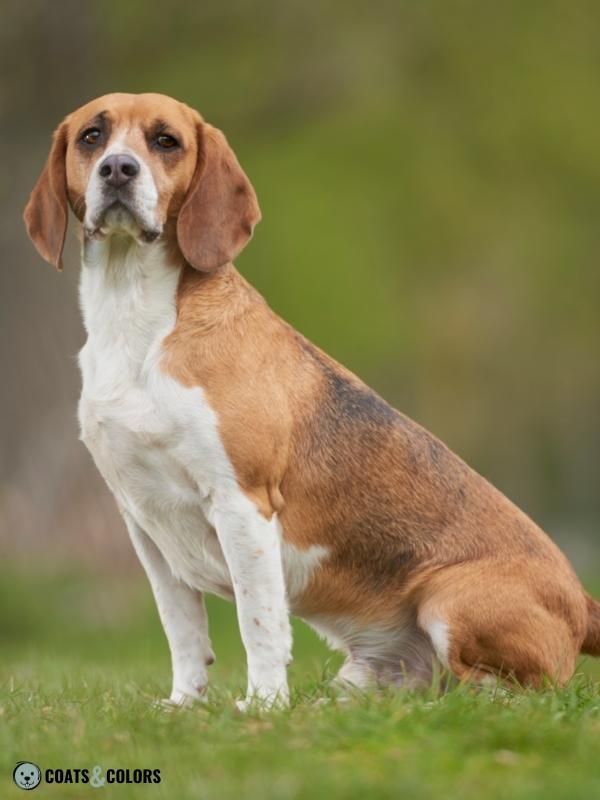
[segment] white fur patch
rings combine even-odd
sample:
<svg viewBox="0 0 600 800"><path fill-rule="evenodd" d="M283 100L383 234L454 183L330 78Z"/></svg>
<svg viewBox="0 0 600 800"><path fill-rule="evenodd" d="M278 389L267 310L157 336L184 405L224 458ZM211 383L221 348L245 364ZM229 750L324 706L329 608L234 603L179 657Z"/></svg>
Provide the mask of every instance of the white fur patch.
<svg viewBox="0 0 600 800"><path fill-rule="evenodd" d="M327 557L329 551L326 547L315 545L311 546L305 550L300 550L282 539L282 556L287 594L292 608L295 598L300 597L320 563Z"/></svg>
<svg viewBox="0 0 600 800"><path fill-rule="evenodd" d="M318 615L306 620L318 633L324 637L332 648L346 653L347 659L339 674L340 680L361 687L374 684L395 684L405 686L428 684L431 680L436 656L429 637L410 619L397 619L392 626L361 624L353 619Z"/></svg>
<svg viewBox="0 0 600 800"><path fill-rule="evenodd" d="M436 618L421 622L421 625L428 634L433 645L437 658L445 668L449 667L448 659L449 647L449 628L447 622Z"/></svg>

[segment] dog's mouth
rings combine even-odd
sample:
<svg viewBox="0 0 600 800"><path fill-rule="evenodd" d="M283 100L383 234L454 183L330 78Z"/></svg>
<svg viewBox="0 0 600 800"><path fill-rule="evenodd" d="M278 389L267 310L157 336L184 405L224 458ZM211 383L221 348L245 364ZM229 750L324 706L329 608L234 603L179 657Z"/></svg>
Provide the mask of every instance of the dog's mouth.
<svg viewBox="0 0 600 800"><path fill-rule="evenodd" d="M108 201L94 218L91 224L85 226L86 237L101 240L112 234L119 233L128 235L135 239L147 243L157 241L163 229L150 224L126 196L109 197Z"/></svg>

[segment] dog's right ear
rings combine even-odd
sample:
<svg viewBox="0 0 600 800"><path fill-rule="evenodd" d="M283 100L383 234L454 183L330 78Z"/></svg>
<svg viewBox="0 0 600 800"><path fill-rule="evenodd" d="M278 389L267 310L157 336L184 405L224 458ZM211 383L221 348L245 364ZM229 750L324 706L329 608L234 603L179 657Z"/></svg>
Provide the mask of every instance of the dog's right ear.
<svg viewBox="0 0 600 800"><path fill-rule="evenodd" d="M29 237L40 255L59 270L62 270L62 254L67 227L68 211L66 172L67 127L64 122L54 132L52 145L48 158L40 176L32 191L23 216Z"/></svg>

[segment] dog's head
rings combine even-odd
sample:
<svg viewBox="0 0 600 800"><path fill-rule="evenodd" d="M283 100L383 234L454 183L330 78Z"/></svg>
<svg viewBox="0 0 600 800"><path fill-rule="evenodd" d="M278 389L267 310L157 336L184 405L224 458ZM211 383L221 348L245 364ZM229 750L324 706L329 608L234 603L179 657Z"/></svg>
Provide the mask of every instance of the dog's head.
<svg viewBox="0 0 600 800"><path fill-rule="evenodd" d="M62 269L62 252L66 231L69 205L82 224L87 237L101 238L117 233L129 235L141 241L152 242L167 232L173 236L186 261L199 270L208 271L232 260L244 247L261 215L254 190L222 133L206 123L196 111L169 97L157 94L110 94L94 100L70 114L55 131L49 156L25 209L24 218L29 235L41 256L57 268Z"/></svg>

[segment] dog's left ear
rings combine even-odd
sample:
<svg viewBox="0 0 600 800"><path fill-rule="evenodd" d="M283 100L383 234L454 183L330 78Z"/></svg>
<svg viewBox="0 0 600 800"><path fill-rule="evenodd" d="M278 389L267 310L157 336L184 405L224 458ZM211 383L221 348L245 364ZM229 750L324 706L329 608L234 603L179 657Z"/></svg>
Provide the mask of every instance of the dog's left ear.
<svg viewBox="0 0 600 800"><path fill-rule="evenodd" d="M24 220L28 234L39 254L47 261L62 271L62 254L67 227L68 211L66 176L67 127L64 121L54 133L52 146L48 158L40 176L32 191L24 212Z"/></svg>
<svg viewBox="0 0 600 800"><path fill-rule="evenodd" d="M209 272L234 259L244 247L252 236L254 226L260 221L261 215L254 189L242 169L222 132L206 123L198 123L198 162L186 198L180 210L177 222L177 240L183 255L190 265L201 271Z"/></svg>

